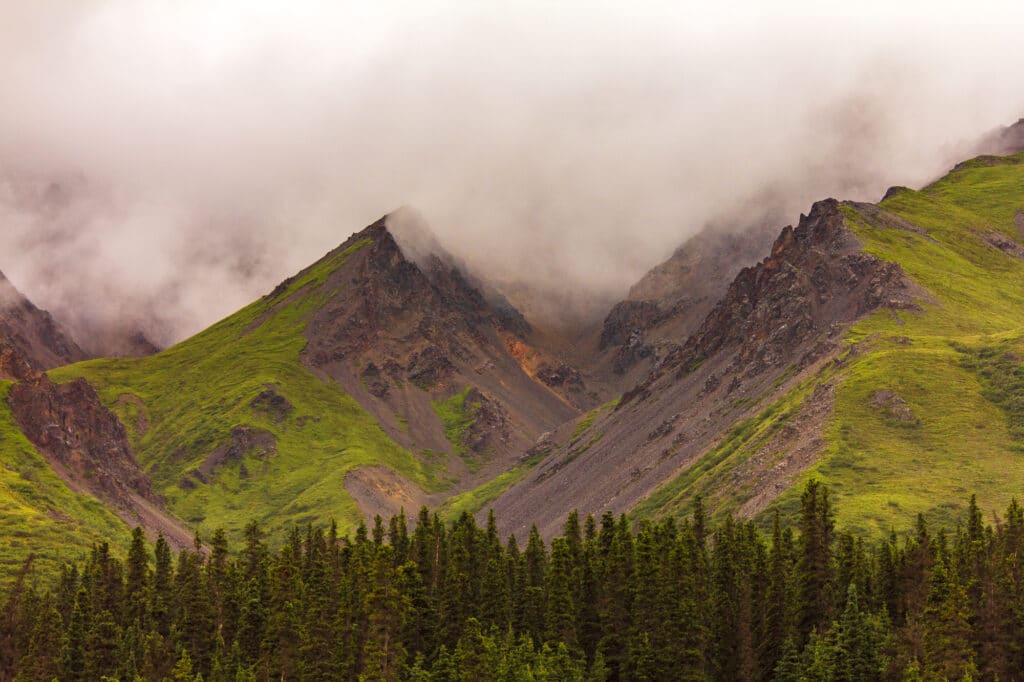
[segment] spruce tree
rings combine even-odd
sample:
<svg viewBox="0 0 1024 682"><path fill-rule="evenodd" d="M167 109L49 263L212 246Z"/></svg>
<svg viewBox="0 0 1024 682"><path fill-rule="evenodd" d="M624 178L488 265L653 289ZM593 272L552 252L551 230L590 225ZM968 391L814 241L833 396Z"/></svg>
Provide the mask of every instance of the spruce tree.
<svg viewBox="0 0 1024 682"><path fill-rule="evenodd" d="M805 639L812 631L822 633L832 620L833 604L834 570L832 552L834 521L828 490L816 480L810 480L801 497L798 575L799 579L799 608L798 631Z"/></svg>

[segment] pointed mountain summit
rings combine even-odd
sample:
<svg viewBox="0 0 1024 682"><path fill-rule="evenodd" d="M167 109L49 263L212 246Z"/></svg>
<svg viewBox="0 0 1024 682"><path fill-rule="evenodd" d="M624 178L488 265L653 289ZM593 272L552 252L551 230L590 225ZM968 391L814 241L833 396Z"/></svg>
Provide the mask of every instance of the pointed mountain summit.
<svg viewBox="0 0 1024 682"><path fill-rule="evenodd" d="M619 393L631 387L693 332L724 293L733 279L743 267L756 263L770 247L778 230L772 223L766 220L740 229L707 228L690 238L665 261L653 268L631 288L626 299L616 304L605 318L596 341L589 340L588 345L597 347L591 367Z"/></svg>
<svg viewBox="0 0 1024 682"><path fill-rule="evenodd" d="M380 421L390 436L407 449L459 453L472 469L496 459L502 467L538 437L578 413L572 391L577 385L550 386L537 376L535 369L546 355L533 344L533 329L511 305L494 295L486 296L456 260L442 249L431 235L407 220L396 238L389 215L353 236L326 259L363 244L325 278L321 289L330 293L322 306L310 316L304 334L308 342L302 361L318 375L330 377ZM461 412L460 425L453 424L449 409Z"/></svg>
<svg viewBox="0 0 1024 682"><path fill-rule="evenodd" d="M59 378L85 377L126 426L130 442L153 482L153 488L185 522L203 529L242 527L255 516L276 525L333 518L348 529L367 516L413 510L425 502L438 501L515 468L526 450L544 433L575 417L586 390L581 381L550 382L538 368L550 366L549 353L535 344L535 331L512 306L480 285L422 229L387 217L376 221L254 303L194 337L148 358L104 360L74 366Z"/></svg>
<svg viewBox="0 0 1024 682"><path fill-rule="evenodd" d="M574 430L564 445L494 504L500 518L509 519L507 530L520 533L532 522L551 534L567 510L555 507L563 495L552 495L553 488L565 491L582 512L628 511L676 469L689 463L731 424L799 378L811 375L838 351L842 327L880 307L917 309L910 294L914 290L898 267L861 252L861 243L847 226L840 203L830 200L817 203L796 228L786 227L776 239L770 255L755 266L743 268L692 334L658 361L647 375L594 425Z"/></svg>

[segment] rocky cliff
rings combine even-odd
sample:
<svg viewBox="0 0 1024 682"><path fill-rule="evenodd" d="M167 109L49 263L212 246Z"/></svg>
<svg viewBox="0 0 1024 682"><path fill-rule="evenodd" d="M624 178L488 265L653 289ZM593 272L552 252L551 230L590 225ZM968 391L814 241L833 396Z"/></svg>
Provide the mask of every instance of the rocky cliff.
<svg viewBox="0 0 1024 682"><path fill-rule="evenodd" d="M755 266L742 269L690 336L662 358L638 384L624 395L616 408L597 416L593 423L562 429L555 435L559 444L524 480L507 491L493 506L506 531L522 533L535 521L544 533L552 534L572 506L584 513L627 510L671 476L693 464L727 429L835 358L846 325L881 307L916 309L915 296L921 294L898 267L862 252L859 240L847 225L845 211L854 209L831 199L817 203L795 228L787 227L777 236L770 255ZM755 478L766 472L751 472Z"/></svg>
<svg viewBox="0 0 1024 682"><path fill-rule="evenodd" d="M8 405L21 430L60 477L73 490L90 494L107 504L130 525L140 525L152 533L161 532L177 547L191 546L191 534L176 520L163 510L163 502L153 491L149 478L139 465L128 442L124 426L102 403L92 386L82 378L62 384L53 383L46 374L37 374L11 385L8 397Z"/></svg>
<svg viewBox="0 0 1024 682"><path fill-rule="evenodd" d="M307 346L302 359L317 375L338 383L380 422L390 437L414 452L464 454L470 468L489 467L494 473L504 469L541 434L578 415L579 407L593 402L578 372L541 347L536 331L507 301L477 284L458 262L434 244L429 250L420 247L427 239L406 247L391 231L385 218L349 238L335 253L365 242L342 266L326 275L322 289L326 300L309 319L305 332ZM459 478L466 473L466 464L453 457L448 464L449 474ZM470 389L469 399L451 401ZM457 428L450 420L463 422Z"/></svg>
<svg viewBox="0 0 1024 682"><path fill-rule="evenodd" d="M693 332L724 293L735 276L742 268L757 262L769 248L778 229L767 223L757 223L741 229L707 229L690 238L665 261L654 268L630 289L628 297L614 306L604 320L596 340L596 349L588 349L595 355L589 367L613 386L613 394L620 393L640 380L653 365L678 348ZM587 345L595 345L591 339Z"/></svg>

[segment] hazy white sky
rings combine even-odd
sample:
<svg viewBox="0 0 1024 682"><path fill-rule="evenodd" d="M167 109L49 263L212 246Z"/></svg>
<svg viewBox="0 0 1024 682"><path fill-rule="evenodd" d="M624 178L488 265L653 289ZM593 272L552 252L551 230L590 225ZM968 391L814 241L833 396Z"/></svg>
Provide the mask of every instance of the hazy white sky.
<svg viewBox="0 0 1024 682"><path fill-rule="evenodd" d="M447 248L496 279L527 277L541 285L619 293L711 218L744 219L769 206L791 216L824 195L874 199L890 184L922 184L949 166L980 133L1024 115L1023 3L859 2L350 2L186 0L0 0L0 268L41 305L78 320L135 319L163 342L182 337L246 303L382 214L404 204L420 210ZM60 198L43 192L55 178L65 190Z"/></svg>

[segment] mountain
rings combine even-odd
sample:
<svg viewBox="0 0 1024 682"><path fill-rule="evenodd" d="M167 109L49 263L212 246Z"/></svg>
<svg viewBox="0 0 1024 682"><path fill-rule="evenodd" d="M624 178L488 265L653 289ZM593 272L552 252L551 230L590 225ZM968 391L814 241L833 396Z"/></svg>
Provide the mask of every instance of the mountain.
<svg viewBox="0 0 1024 682"><path fill-rule="evenodd" d="M254 518L271 530L334 519L344 531L365 519L430 506L447 515L496 513L500 530L524 538L532 524L550 538L571 510L598 515L609 509L639 519L683 516L699 495L711 515L767 519L774 510L792 514L810 477L826 481L837 498L841 525L876 537L921 515L940 525L951 525L971 491L993 509L1003 509L1024 484L1024 471L1014 465L1024 444L1024 326L1024 153L971 158L920 191L893 186L878 204L823 199L795 224L778 231L770 220L698 233L642 278L599 322L567 330L521 314L485 276L453 258L422 224L401 212L379 219L254 303L188 340L146 357L87 360L58 324L0 278L5 304L0 319L0 442L4 537L15 537L25 509L39 529L82 530L77 546L137 522L181 545L220 526L236 533ZM1020 151L1024 121L990 135L986 150ZM33 530L19 555L41 540Z"/></svg>
<svg viewBox="0 0 1024 682"><path fill-rule="evenodd" d="M304 332L308 342L303 359L308 368L335 381L379 420L389 436L408 450L460 453L471 468L494 460L506 464L541 434L577 414L575 397L583 388L578 383L553 381L543 370L546 353L536 345L534 329L505 300L488 300L481 290L447 254L435 250L416 259L406 256L382 219L345 243L342 250L367 239L369 244L327 277L323 287L332 292L330 300L312 314ZM437 413L449 410L477 415L472 424L456 433Z"/></svg>
<svg viewBox="0 0 1024 682"><path fill-rule="evenodd" d="M1020 403L1024 334L1020 314L1024 294L1024 155L984 156L960 164L945 177L919 191L894 187L880 204L820 201L796 227L783 229L767 258L754 267L742 270L698 328L617 402L558 430L533 472L492 502L506 529L522 533L533 522L550 536L572 506L591 514L607 509L632 513L635 518L682 515L694 497L701 494L712 513L751 516L773 509L794 510L802 483L812 475L829 483L838 498L843 526L881 534L921 513L940 524L951 524L965 496L978 491L994 509L1004 507L1024 484L1024 475L1015 464L1022 442Z"/></svg>
<svg viewBox="0 0 1024 682"><path fill-rule="evenodd" d="M626 299L614 305L604 319L599 331L582 342L588 358L587 368L602 377L615 396L633 386L655 365L687 339L726 291L730 283L743 267L757 262L771 245L778 230L772 222L765 221L740 229L708 228L691 237L665 261L652 269L631 288Z"/></svg>
<svg viewBox="0 0 1024 682"><path fill-rule="evenodd" d="M77 364L52 374L59 381L84 377L127 428L127 438L152 481L154 490L185 523L205 531L220 526L237 530L256 517L274 526L332 519L349 529L367 515L410 511L518 467L524 450L544 433L575 417L585 389L572 375L554 377L543 371L555 360L534 342L541 336L506 302L478 287L456 262L436 246L423 250L421 235L405 234L403 247L382 218L258 301L187 341L148 358L108 359Z"/></svg>
<svg viewBox="0 0 1024 682"><path fill-rule="evenodd" d="M646 376L593 424L577 429L524 480L495 501L497 515L518 532L536 522L546 534L554 532L567 511L550 502L569 498L586 513L599 510L627 511L681 466L691 465L730 425L773 396L783 395L804 377L814 374L839 351L842 326L884 306L894 309L913 309L913 287L899 268L862 252L839 203L831 200L817 203L796 228L786 228L772 246L771 255L755 266L742 269L694 332L660 359Z"/></svg>

